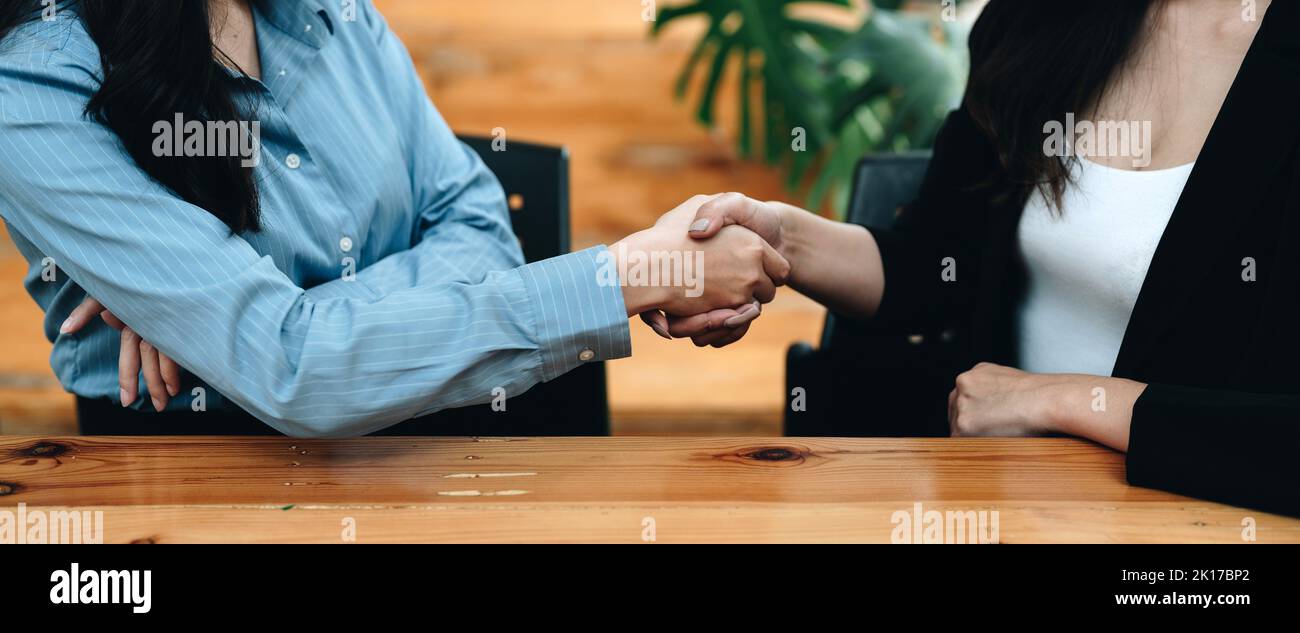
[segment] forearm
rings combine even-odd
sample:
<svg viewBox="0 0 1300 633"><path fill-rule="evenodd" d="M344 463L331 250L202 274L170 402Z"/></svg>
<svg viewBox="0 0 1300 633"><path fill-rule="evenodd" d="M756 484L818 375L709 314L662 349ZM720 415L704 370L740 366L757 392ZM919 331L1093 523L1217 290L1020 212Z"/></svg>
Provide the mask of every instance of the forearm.
<svg viewBox="0 0 1300 633"><path fill-rule="evenodd" d="M1148 385L1127 379L1081 375L1041 375L1034 378L1045 382L1047 431L1088 439L1122 452L1128 451L1130 429L1135 404Z"/></svg>
<svg viewBox="0 0 1300 633"><path fill-rule="evenodd" d="M396 292L377 300L338 297L318 300L287 283L267 259L218 287L173 291L133 301L138 291L110 292L99 277L70 264L69 275L103 297L161 351L177 360L218 393L276 429L293 436L357 436L436 410L483 402L502 393L511 397L586 362L630 355L619 288L598 286L594 274L597 248L515 269L491 274L479 284L453 282Z"/></svg>
<svg viewBox="0 0 1300 633"><path fill-rule="evenodd" d="M479 284L452 283L396 292L377 302L351 300L305 301L291 310L281 328L284 350L276 350L275 341L262 341L271 348L259 355L249 348L195 372L236 403L283 432L294 435L357 436L437 410L488 401L498 388L511 398L539 382L551 380L583 363L630 355L619 289L598 286L594 277L595 248L513 270L492 273ZM183 349L201 362L212 363L208 355Z"/></svg>
<svg viewBox="0 0 1300 633"><path fill-rule="evenodd" d="M512 236L506 243L493 233L481 234L463 227L455 227L461 236L424 240L408 250L392 254L360 270L348 271L340 259L340 277L307 289L307 298L318 301L339 298L378 300L395 292L452 283L480 283L492 272L517 268L525 263Z"/></svg>
<svg viewBox="0 0 1300 633"><path fill-rule="evenodd" d="M884 292L883 264L880 251L871 233L861 226L825 219L805 210L783 203L771 203L778 209L782 221L780 253L791 263L790 286L828 307L835 312L852 316L869 317L879 308Z"/></svg>

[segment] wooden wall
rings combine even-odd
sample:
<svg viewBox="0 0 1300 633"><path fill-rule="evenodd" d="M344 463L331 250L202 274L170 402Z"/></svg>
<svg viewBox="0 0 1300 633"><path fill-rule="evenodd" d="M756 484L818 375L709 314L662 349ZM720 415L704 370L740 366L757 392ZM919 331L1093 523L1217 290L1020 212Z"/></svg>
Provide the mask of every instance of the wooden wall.
<svg viewBox="0 0 1300 633"><path fill-rule="evenodd" d="M574 228L579 241L588 244L644 228L662 213L694 194L744 189L764 198L782 196L776 175L769 169L735 161L726 130L734 120L733 107L719 109L724 131L713 134L693 122L693 105L673 101L672 85L699 31L702 23L676 25L655 42L647 38L650 24L642 20L641 0L492 0L484 3L455 0L380 0L378 4L409 48L438 107L457 131L484 134L501 126L509 137L569 146L572 157ZM733 90L721 97L728 104Z"/></svg>

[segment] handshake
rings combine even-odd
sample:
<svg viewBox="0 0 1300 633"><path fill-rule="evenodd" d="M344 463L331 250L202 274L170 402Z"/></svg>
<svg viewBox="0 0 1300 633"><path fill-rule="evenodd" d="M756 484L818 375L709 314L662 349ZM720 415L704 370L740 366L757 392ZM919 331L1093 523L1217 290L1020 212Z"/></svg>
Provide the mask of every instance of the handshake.
<svg viewBox="0 0 1300 633"><path fill-rule="evenodd" d="M761 306L773 300L777 287L786 284L792 273L788 255L781 252L783 218L793 218L790 206L773 203L762 203L734 193L711 196L697 196L662 216L655 225L621 240L602 253L597 272L599 285L620 285L628 316L637 315L664 338L690 338L699 346L723 347L739 340L747 333L750 323L761 314ZM139 374L143 374L155 410L162 411L180 391L182 367L135 331L93 297L88 297L69 316L59 330L64 335L76 334L97 316L120 333L119 378L121 403L126 407L136 401ZM786 231L787 239L799 232L792 228Z"/></svg>
<svg viewBox="0 0 1300 633"><path fill-rule="evenodd" d="M640 231L610 246L600 269L602 283L620 284L629 316L640 315L647 325L664 338L691 338L697 346L723 347L741 339L761 312L761 306L773 300L777 288L788 282L792 265L781 251L781 209L734 193L695 197L662 216L653 227Z"/></svg>

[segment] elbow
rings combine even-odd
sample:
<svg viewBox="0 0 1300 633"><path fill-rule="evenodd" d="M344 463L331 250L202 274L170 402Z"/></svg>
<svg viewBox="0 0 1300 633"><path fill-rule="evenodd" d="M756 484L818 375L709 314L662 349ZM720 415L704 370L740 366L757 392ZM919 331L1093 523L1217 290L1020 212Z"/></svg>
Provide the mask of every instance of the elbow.
<svg viewBox="0 0 1300 633"><path fill-rule="evenodd" d="M332 429L327 429L299 422L281 421L281 423L274 426L288 437L296 439L340 439L353 436L351 434Z"/></svg>
<svg viewBox="0 0 1300 633"><path fill-rule="evenodd" d="M340 421L336 418L325 420L309 416L295 415L291 413L275 417L273 422L267 422L286 436L297 439L339 439L362 436L370 432L369 427L356 419L347 419Z"/></svg>
<svg viewBox="0 0 1300 633"><path fill-rule="evenodd" d="M276 403L248 411L256 417L286 436L297 439L338 439L361 436L372 431L372 426L365 423L367 417L359 413L340 418L337 410L326 416L315 415L306 411L304 407L291 405L287 403Z"/></svg>

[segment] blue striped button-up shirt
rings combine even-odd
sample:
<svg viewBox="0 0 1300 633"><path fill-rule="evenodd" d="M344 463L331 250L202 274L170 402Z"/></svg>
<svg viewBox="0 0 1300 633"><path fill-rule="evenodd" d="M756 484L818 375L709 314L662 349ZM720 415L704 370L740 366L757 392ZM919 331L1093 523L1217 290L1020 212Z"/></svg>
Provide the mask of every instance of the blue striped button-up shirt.
<svg viewBox="0 0 1300 633"><path fill-rule="evenodd" d="M191 373L171 407L186 408L202 396L208 408L237 405L284 433L310 436L361 435L435 410L489 401L498 387L513 395L586 362L622 357L631 352L621 288L599 280L600 247L524 266L500 186L473 151L458 142L430 102L406 51L368 1L357 2L355 17L337 2L267 0L254 3L263 80L231 78L241 95L255 98L261 141L257 174L265 229L235 236L213 215L180 199L140 171L113 132L82 114L103 76L97 49L78 19L65 9L57 20L26 23L0 44L0 210L17 247L32 265L25 285L46 314L45 331L54 344L51 364L67 390L86 397L118 399L118 335L99 321L80 334L59 335L60 324L88 293Z"/></svg>

